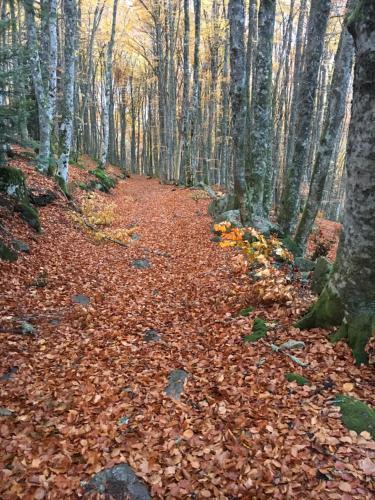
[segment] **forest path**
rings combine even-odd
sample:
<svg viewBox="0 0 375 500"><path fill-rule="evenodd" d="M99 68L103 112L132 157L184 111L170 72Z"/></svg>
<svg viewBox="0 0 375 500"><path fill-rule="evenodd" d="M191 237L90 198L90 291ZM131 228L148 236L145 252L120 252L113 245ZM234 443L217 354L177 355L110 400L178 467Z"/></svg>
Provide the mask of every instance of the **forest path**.
<svg viewBox="0 0 375 500"><path fill-rule="evenodd" d="M208 200L193 200L191 192L136 176L121 183L107 200L116 204L118 227L136 226L139 239L125 248L111 244L94 244L59 206L42 209L43 235L14 273L7 293L6 314L29 320L37 329L37 338L3 336L0 355L3 372L18 368L6 382L1 382L1 405L11 409L15 415L0 424L1 447L4 451L0 476L3 499L38 492L39 498L77 498L81 482L103 468L125 461L148 485L153 496L161 498L293 498L337 498L344 469L334 469L354 453L339 420L337 407L325 406L331 385L317 391L315 385L298 388L284 382L284 372L299 370L288 357L272 352L264 343L245 345L241 338L251 330L252 318L240 318L235 313L250 302L251 284L232 273L231 254L211 242L210 218L206 215ZM334 355L330 343L310 343L310 334L284 327L278 333L280 342L297 333L308 345L302 357L312 364L308 374L318 385L327 380L327 352L332 358L330 381L341 380L347 354L344 347ZM164 393L169 374L179 368L189 374L179 402ZM261 312L267 319L288 319L288 313L277 306ZM346 484L355 483L360 498L370 498L370 491L357 475ZM326 446L340 445L340 436L346 436L345 447L337 454L324 451ZM46 286L28 286L37 274L48 276ZM364 457L366 440L362 444L355 443L355 458ZM147 260L151 267L137 270L132 263L139 259ZM73 304L73 295L88 297L90 304ZM144 338L150 328L161 337L154 342ZM333 479L327 483L318 474L330 474Z"/></svg>

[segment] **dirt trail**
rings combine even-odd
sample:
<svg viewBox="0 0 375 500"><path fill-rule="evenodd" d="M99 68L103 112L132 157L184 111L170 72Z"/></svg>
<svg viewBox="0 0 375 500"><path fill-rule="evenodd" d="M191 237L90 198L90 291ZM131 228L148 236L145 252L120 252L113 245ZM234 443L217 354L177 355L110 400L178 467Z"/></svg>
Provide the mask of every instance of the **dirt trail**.
<svg viewBox="0 0 375 500"><path fill-rule="evenodd" d="M251 301L250 285L232 272L231 254L210 242L210 219L206 214L207 200L194 201L191 191L160 185L156 181L135 177L120 183L108 200L117 204L118 227L136 225L139 238L126 248L111 244L94 244L75 224L61 203L41 210L44 232L36 241L30 240L31 253L14 264L2 264L0 271L2 317L7 321L16 318L28 320L37 330L36 338L1 334L0 355L1 375L16 367L9 379L0 381L0 406L13 410L13 417L0 417L0 497L5 498L76 498L82 494L80 483L103 468L126 461L146 483L155 498L321 498L346 498L343 482L350 487L351 498L371 498L371 485L357 464L374 450L369 440L349 435L340 422L337 409L327 404L342 383L369 378L371 373L351 367L348 375L348 351L343 345L333 348L319 331L312 335L289 327L293 314L275 305L261 313L266 319L280 322L276 342L298 337L308 344L302 358L311 365L306 374L314 384L302 388L284 382L284 372L299 370L289 358L272 352L265 344L243 345L242 336L250 330L252 318L238 318L236 312ZM178 368L190 373L180 402L172 399L164 393L169 373ZM47 282L43 287L29 286L38 274L46 276ZM78 294L90 298L89 305L74 304L71 297ZM160 335L160 341L146 341L143 336L151 328ZM146 259L151 267L142 270L132 267L135 259ZM367 394L367 387L358 383L359 394Z"/></svg>

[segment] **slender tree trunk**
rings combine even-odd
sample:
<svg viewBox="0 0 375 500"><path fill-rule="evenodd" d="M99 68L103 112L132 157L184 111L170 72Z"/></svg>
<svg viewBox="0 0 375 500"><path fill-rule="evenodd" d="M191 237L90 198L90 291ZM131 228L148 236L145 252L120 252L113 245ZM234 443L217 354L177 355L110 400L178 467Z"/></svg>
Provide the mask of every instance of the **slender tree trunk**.
<svg viewBox="0 0 375 500"><path fill-rule="evenodd" d="M201 0L194 0L195 32L194 51L193 74L192 110L191 135L191 151L192 173L193 183L196 179L199 162L199 137L201 121L201 97L200 74L199 67L200 69L200 43L201 27L200 29L201 21Z"/></svg>
<svg viewBox="0 0 375 500"><path fill-rule="evenodd" d="M225 43L223 67L223 76L221 85L222 103L222 114L220 122L220 134L221 138L220 143L220 176L219 183L228 185L228 179L233 177L229 175L229 86L228 82L229 68L229 40L227 35Z"/></svg>
<svg viewBox="0 0 375 500"><path fill-rule="evenodd" d="M51 134L53 107L52 83L50 77L45 84L43 80L42 68L39 51L38 40L36 29L33 0L24 0L26 19L27 33L30 62L36 99L38 107L40 144L37 168L44 173L48 173L51 151ZM52 66L54 58L48 58L50 67L48 73L49 77L54 73ZM57 41L52 41L53 46Z"/></svg>
<svg viewBox="0 0 375 500"><path fill-rule="evenodd" d="M357 363L368 362L368 356L365 347L369 339L375 335L375 233L374 215L375 209L375 170L374 166L375 146L373 125L375 118L375 75L374 71L375 57L375 3L371 0L361 0L348 19L349 29L354 38L356 53L352 114L348 144L346 200L342 235L334 269L328 283L310 313L298 323L301 328L326 327L333 325L342 325L331 340L346 339L352 350Z"/></svg>
<svg viewBox="0 0 375 500"><path fill-rule="evenodd" d="M309 139L311 128L311 119L313 111L316 94L320 63L324 46L324 39L330 10L331 0L313 0L309 20L305 71L302 78L297 125L297 134L293 158L289 160L286 176L286 182L281 201L281 208L279 216L279 222L284 232L290 234L294 228L298 214L300 191L300 187L305 167L309 144Z"/></svg>
<svg viewBox="0 0 375 500"><path fill-rule="evenodd" d="M111 99L113 99L112 71L113 61L113 48L115 40L118 0L114 0L112 18L111 38L108 44L105 65L105 76L102 117L102 121L103 125L101 150L99 164L99 168L105 168L108 161L110 122L110 107Z"/></svg>
<svg viewBox="0 0 375 500"><path fill-rule="evenodd" d="M349 87L353 57L353 45L352 38L344 26L335 61L334 73L328 98L328 107L322 134L313 170L309 193L306 205L296 233L295 242L304 249L308 237L312 229L323 196L324 186L335 144L338 141L342 123L345 116L345 108L347 95Z"/></svg>
<svg viewBox="0 0 375 500"><path fill-rule="evenodd" d="M68 180L69 160L72 138L73 129L74 107L75 66L75 47L76 21L76 0L64 0L63 7L64 11L65 33L64 58L64 90L62 110L62 122L60 127L59 142L59 152L58 169L57 176L66 184Z"/></svg>
<svg viewBox="0 0 375 500"><path fill-rule="evenodd" d="M190 101L190 74L189 51L190 37L190 23L189 0L184 0L184 27L183 50L183 91L182 114L182 151L179 183L183 185L191 185L191 174L190 151L190 140L189 136L190 128L190 115L189 111Z"/></svg>
<svg viewBox="0 0 375 500"><path fill-rule="evenodd" d="M134 173L136 172L136 111L135 106L134 87L133 76L129 77L130 86L131 108L131 172Z"/></svg>
<svg viewBox="0 0 375 500"><path fill-rule="evenodd" d="M293 158L295 141L295 133L297 117L300 104L299 98L300 94L303 56L304 40L303 34L304 32L304 24L307 12L307 0L301 0L297 29L295 47L295 54L293 76L293 88L291 97L290 112L287 124L287 137L285 151L285 157L283 163L285 165L283 187L286 183L287 168L289 163Z"/></svg>

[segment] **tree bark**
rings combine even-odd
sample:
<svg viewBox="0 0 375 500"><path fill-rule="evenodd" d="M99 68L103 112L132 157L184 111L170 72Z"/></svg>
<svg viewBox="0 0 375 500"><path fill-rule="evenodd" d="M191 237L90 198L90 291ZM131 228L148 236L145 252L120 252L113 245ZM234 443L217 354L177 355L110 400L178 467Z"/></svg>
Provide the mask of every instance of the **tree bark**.
<svg viewBox="0 0 375 500"><path fill-rule="evenodd" d="M192 102L191 137L191 151L192 173L192 182L195 183L199 162L199 138L201 119L201 101L200 70L200 57L201 15L201 0L194 0L195 37L194 44L193 80Z"/></svg>
<svg viewBox="0 0 375 500"><path fill-rule="evenodd" d="M250 135L250 172L247 189L249 218L247 222L251 222L252 216L268 216L272 187L272 126L273 122L272 107L272 63L273 39L276 4L276 0L263 0L260 5L258 21L258 41L254 72L254 80L252 102L253 117Z"/></svg>
<svg viewBox="0 0 375 500"><path fill-rule="evenodd" d="M234 191L239 203L241 219L244 224L249 221L249 209L246 198L245 166L244 159L244 146L246 114L245 95L245 55L244 34L245 16L243 0L230 0L228 7L228 12L230 31L230 58L231 86L230 90L231 96L232 126L233 150L233 157L234 165L233 169L234 181Z"/></svg>
<svg viewBox="0 0 375 500"><path fill-rule="evenodd" d="M118 0L114 0L112 18L111 36L107 48L105 67L105 76L102 117L103 127L103 132L99 164L99 168L105 168L108 161L110 122L110 109L111 99L113 99L112 71L113 61L113 49L115 40Z"/></svg>
<svg viewBox="0 0 375 500"><path fill-rule="evenodd" d="M334 325L342 325L331 340L346 339L352 350L357 363L367 362L368 358L365 347L369 339L375 335L375 235L374 213L375 209L375 170L374 166L375 146L373 125L375 117L375 3L371 0L360 0L357 6L348 18L348 27L354 39L356 57L352 112L348 141L346 198L342 236L334 269L328 283L310 313L301 320L298 326L302 328L327 327Z"/></svg>
<svg viewBox="0 0 375 500"><path fill-rule="evenodd" d="M55 51L52 57L49 53L47 57L48 64L47 81L43 81L43 75L36 29L34 8L32 0L24 0L26 20L28 44L30 59L30 65L32 73L36 99L38 107L40 144L37 168L44 173L48 173L51 151L51 135L52 121L54 106L54 93L56 90L55 78L56 70L56 62ZM52 12L56 13L56 0L52 0L51 5ZM56 39L50 40L50 44L54 52L56 47ZM47 34L56 34L56 30L50 29ZM56 19L51 19L51 23L56 23Z"/></svg>
<svg viewBox="0 0 375 500"><path fill-rule="evenodd" d="M76 24L76 0L64 0L63 6L65 29L64 62L64 82L62 112L62 122L60 127L59 142L60 154L58 162L58 170L57 174L64 184L68 182L69 164L69 159L72 140L74 112L74 98L75 76L75 46Z"/></svg>
<svg viewBox="0 0 375 500"><path fill-rule="evenodd" d="M311 125L311 119L314 107L320 64L324 46L324 39L330 10L331 0L313 0L309 19L305 70L302 77L301 88L299 96L297 127L298 134L296 140L293 157L288 159L288 166L286 174L286 183L284 187L281 202L281 209L279 215L279 222L283 231L287 234L291 233L295 225L298 213L300 188L308 150Z"/></svg>
<svg viewBox="0 0 375 500"><path fill-rule="evenodd" d="M308 197L295 237L295 241L301 248L305 247L309 235L311 231L318 211L321 203L325 182L328 172L332 154L336 143L339 139L341 128L345 115L345 109L350 80L353 61L353 40L346 28L344 26L341 36L339 45L336 56L333 76L329 94L327 112L318 150L313 170Z"/></svg>
<svg viewBox="0 0 375 500"><path fill-rule="evenodd" d="M189 0L184 0L184 27L183 50L183 91L182 114L182 151L179 183L183 185L191 185L190 144L189 136L190 128L189 112L190 98L190 65L189 60L190 28L190 23Z"/></svg>

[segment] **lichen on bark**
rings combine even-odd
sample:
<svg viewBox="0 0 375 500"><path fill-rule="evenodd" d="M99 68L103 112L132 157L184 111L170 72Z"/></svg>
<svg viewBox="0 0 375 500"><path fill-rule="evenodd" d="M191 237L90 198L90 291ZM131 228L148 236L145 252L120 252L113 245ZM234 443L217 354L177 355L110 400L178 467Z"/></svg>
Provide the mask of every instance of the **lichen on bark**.
<svg viewBox="0 0 375 500"><path fill-rule="evenodd" d="M350 31L355 41L356 57L352 113L348 139L346 200L342 234L336 262L328 283L316 303L311 310L297 325L302 328L340 326L339 330L332 336L332 341L345 340L351 348L357 364L367 363L366 343L375 333L375 226L374 221L375 199L375 170L374 166L375 146L373 123L375 119L375 72L374 68L375 54L375 3L371 0L363 0L362 7L350 24Z"/></svg>

